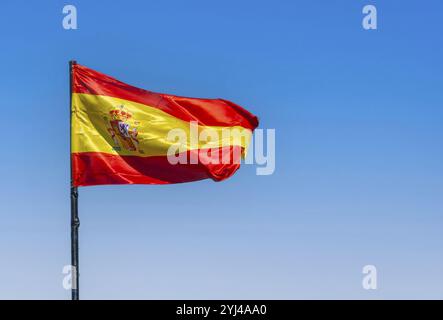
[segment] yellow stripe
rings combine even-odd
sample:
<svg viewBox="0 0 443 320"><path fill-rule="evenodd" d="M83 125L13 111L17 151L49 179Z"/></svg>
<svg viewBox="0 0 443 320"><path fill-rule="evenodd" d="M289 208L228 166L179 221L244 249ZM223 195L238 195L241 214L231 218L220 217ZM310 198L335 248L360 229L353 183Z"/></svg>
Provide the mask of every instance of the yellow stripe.
<svg viewBox="0 0 443 320"><path fill-rule="evenodd" d="M188 137L181 146L186 150L220 147L235 145L244 147L246 151L252 134L250 129L237 126L231 127L203 126L196 126L196 130L190 129L190 122L184 121L153 107L122 99L107 96L73 93L72 98L72 152L101 152L120 155L154 156L167 155L168 149L177 142L168 140L168 134L172 129L180 130ZM119 131L118 119L113 118L111 111L115 110L127 112L133 115L124 122L130 127L127 133L124 128ZM209 141L205 138L208 134L213 137L215 141ZM198 132L194 140L191 140L191 132ZM138 133L134 140L133 131L135 127ZM238 134L243 135L240 139Z"/></svg>

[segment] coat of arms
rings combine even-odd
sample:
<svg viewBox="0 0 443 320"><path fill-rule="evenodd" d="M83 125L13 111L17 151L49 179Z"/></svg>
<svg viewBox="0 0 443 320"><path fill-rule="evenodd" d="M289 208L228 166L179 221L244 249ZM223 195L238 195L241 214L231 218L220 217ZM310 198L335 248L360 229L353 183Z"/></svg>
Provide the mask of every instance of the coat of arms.
<svg viewBox="0 0 443 320"><path fill-rule="evenodd" d="M134 121L130 123L132 117L132 113L125 109L123 104L116 109L114 109L109 112L110 118L104 117L108 124L107 128L109 133L115 144L114 149L119 150L124 149L130 151L137 151L139 143L137 138L138 134L136 126L139 122Z"/></svg>

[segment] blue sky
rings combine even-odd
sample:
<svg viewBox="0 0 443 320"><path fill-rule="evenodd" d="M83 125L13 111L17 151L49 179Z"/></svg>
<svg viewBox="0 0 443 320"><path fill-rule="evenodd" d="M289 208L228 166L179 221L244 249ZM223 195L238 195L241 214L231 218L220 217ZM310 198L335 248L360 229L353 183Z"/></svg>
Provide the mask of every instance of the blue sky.
<svg viewBox="0 0 443 320"><path fill-rule="evenodd" d="M443 136L443 44L441 40L443 4L439 1L234 1L113 1L2 1L0 27L2 43L0 89L4 114L0 174L0 298L67 299L71 293L62 288L63 266L70 263L68 60L72 59L130 84L151 90L195 97L221 97L234 101L259 116L262 128L276 128L276 172L270 176L256 176L254 166L244 166L233 178L219 184L211 181L166 186L111 186L89 187L80 189L80 239L81 297L85 299L111 298L158 299L276 299L325 298L340 299L443 298L443 200L443 154L441 143ZM369 31L362 29L362 7L370 3L378 8L378 29ZM68 3L78 7L78 30L62 29L62 7ZM378 269L378 289L370 291L362 289L362 268L371 263Z"/></svg>

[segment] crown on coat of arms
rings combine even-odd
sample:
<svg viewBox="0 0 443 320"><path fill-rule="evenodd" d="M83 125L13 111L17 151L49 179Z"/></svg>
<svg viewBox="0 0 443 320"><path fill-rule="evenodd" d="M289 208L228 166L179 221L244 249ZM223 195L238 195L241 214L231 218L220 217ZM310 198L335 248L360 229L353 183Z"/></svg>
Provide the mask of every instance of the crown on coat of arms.
<svg viewBox="0 0 443 320"><path fill-rule="evenodd" d="M132 117L132 113L124 110L124 106L122 105L117 109L111 110L109 113L114 121L115 120L125 121L131 118Z"/></svg>

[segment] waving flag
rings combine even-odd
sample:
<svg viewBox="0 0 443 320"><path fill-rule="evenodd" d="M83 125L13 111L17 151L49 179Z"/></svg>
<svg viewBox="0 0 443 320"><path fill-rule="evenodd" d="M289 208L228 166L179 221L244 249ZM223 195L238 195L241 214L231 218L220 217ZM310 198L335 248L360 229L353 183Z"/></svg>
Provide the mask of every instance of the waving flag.
<svg viewBox="0 0 443 320"><path fill-rule="evenodd" d="M234 174L240 165L240 157L245 155L253 130L258 126L258 118L241 107L229 101L221 99L199 99L156 93L131 86L108 76L75 63L72 67L71 136L72 182L74 187L81 186L111 184L165 184L186 182L210 178L216 181L224 180ZM186 140L180 139L180 133L186 136Z"/></svg>

